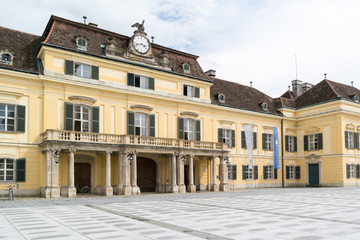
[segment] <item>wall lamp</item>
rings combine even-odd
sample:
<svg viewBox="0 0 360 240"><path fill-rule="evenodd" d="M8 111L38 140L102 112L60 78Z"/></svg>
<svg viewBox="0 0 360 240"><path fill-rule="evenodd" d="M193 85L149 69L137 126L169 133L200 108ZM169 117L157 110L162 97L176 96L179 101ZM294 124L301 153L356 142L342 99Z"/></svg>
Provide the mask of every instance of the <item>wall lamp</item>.
<svg viewBox="0 0 360 240"><path fill-rule="evenodd" d="M230 167L231 165L231 164L228 157L224 159L225 164L226 162L227 167Z"/></svg>
<svg viewBox="0 0 360 240"><path fill-rule="evenodd" d="M59 151L57 149L54 154L54 160L56 164L58 164L60 159Z"/></svg>
<svg viewBox="0 0 360 240"><path fill-rule="evenodd" d="M130 165L132 165L133 161L133 154L128 154L127 156L127 160L128 160Z"/></svg>
<svg viewBox="0 0 360 240"><path fill-rule="evenodd" d="M186 164L187 160L185 156L183 155L182 154L181 159L183 162L183 164Z"/></svg>

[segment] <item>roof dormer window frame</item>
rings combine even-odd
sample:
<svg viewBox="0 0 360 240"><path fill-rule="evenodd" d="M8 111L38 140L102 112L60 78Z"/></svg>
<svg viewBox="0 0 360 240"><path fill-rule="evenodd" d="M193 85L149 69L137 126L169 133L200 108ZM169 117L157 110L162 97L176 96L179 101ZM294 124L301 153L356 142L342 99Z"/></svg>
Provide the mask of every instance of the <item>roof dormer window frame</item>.
<svg viewBox="0 0 360 240"><path fill-rule="evenodd" d="M4 50L6 51L1 51L0 54L0 63L9 64L7 65L12 65L13 63L13 54L8 51Z"/></svg>
<svg viewBox="0 0 360 240"><path fill-rule="evenodd" d="M191 67L189 63L183 63L182 66L184 73L190 74L191 72Z"/></svg>
<svg viewBox="0 0 360 240"><path fill-rule="evenodd" d="M75 39L76 44L77 48L77 49L87 51L88 39L86 37L82 36L77 36Z"/></svg>

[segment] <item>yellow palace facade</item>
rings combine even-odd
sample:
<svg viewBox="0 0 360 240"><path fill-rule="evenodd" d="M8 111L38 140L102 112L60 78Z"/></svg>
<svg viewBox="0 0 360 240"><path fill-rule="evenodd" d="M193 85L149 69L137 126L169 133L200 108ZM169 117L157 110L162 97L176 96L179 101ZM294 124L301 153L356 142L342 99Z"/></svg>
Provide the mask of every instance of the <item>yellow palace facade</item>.
<svg viewBox="0 0 360 240"><path fill-rule="evenodd" d="M200 191L222 191L254 187L321 186L357 186L360 182L360 152L359 89L325 79L315 86L296 80L292 81L292 91L288 91L278 98L272 98L252 87L216 78L214 70L203 71L197 61L197 56L161 46L149 41L143 24L133 24L135 30L133 36L129 37L105 30L92 23L86 24L75 22L52 15L41 37L2 27L0 29L0 195L7 195L9 185L14 186L14 195L53 197L65 196L73 197L80 193L111 195L139 194L143 192L161 192L182 193ZM245 129L251 123L253 142L253 169L249 168ZM279 137L279 169L274 170L274 126Z"/></svg>

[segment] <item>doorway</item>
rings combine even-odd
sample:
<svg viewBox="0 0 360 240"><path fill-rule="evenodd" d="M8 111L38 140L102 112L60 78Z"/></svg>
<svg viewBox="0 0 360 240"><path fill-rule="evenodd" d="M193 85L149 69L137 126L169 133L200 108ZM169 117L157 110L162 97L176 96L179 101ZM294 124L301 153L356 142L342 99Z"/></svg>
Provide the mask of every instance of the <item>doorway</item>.
<svg viewBox="0 0 360 240"><path fill-rule="evenodd" d="M157 169L156 163L152 160L148 158L141 157L137 157L137 184L140 189L141 192L155 192L156 188L156 167Z"/></svg>
<svg viewBox="0 0 360 240"><path fill-rule="evenodd" d="M91 191L91 167L89 163L75 163L75 177L74 175L75 181L75 185L77 193L90 193Z"/></svg>
<svg viewBox="0 0 360 240"><path fill-rule="evenodd" d="M310 164L308 165L309 167L309 186L319 186L319 164Z"/></svg>

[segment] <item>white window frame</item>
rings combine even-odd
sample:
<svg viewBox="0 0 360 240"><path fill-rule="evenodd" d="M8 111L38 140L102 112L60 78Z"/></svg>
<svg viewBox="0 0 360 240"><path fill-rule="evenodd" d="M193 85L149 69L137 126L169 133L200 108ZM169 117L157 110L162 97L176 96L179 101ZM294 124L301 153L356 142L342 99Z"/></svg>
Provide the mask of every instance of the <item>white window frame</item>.
<svg viewBox="0 0 360 240"><path fill-rule="evenodd" d="M294 152L295 150L295 136L288 136L288 143L287 141L288 147L288 151L290 152Z"/></svg>
<svg viewBox="0 0 360 240"><path fill-rule="evenodd" d="M347 144L350 149L356 148L355 143L356 133L354 132L348 132L350 131L344 133L349 135L347 136L348 140L347 138L348 141L348 144Z"/></svg>
<svg viewBox="0 0 360 240"><path fill-rule="evenodd" d="M91 107L84 105L74 105L74 129L75 131L79 131L79 130L75 130L76 128L76 123L78 122L80 123L80 132L90 132L91 116ZM84 110L85 109L86 109L88 110L87 115L88 115L86 119L86 114ZM76 116L77 114L78 113L80 117L79 118ZM77 110L78 106L80 109L80 111ZM87 124L87 128L86 130L86 126Z"/></svg>
<svg viewBox="0 0 360 240"><path fill-rule="evenodd" d="M4 106L5 108L4 110L0 110L0 115L4 114L3 116L0 116L0 121L5 121L3 122L5 123L0 125L4 125L4 129L0 129L0 131L15 132L16 122L16 105L10 104L0 104L0 106ZM10 112L13 112L13 116L8 116L9 114L9 108L10 106L13 107L13 111ZM13 124L9 123L9 122L13 121ZM12 130L10 127L10 126L12 126ZM8 129L10 128L10 130Z"/></svg>
<svg viewBox="0 0 360 240"><path fill-rule="evenodd" d="M223 138L222 142L227 144L228 147L232 147L231 144L232 137L231 134L231 129L222 129L222 138Z"/></svg>
<svg viewBox="0 0 360 240"><path fill-rule="evenodd" d="M356 176L356 165L354 164L349 164L349 178L355 178Z"/></svg>
<svg viewBox="0 0 360 240"><path fill-rule="evenodd" d="M245 165L247 166L246 173L246 180L252 180L253 178L253 173L254 169L251 169L250 170L249 165ZM254 166L252 167L254 168Z"/></svg>
<svg viewBox="0 0 360 240"><path fill-rule="evenodd" d="M273 165L267 165L266 167L265 165L267 172L267 177L266 175L267 179L273 179L274 173L274 169Z"/></svg>
<svg viewBox="0 0 360 240"><path fill-rule="evenodd" d="M194 140L195 138L195 121L192 119L188 118L184 118L184 139L187 140Z"/></svg>
<svg viewBox="0 0 360 240"><path fill-rule="evenodd" d="M77 49L84 50L86 51L87 49L87 40L83 37L77 37L76 40ZM83 40L85 44L84 45L80 45L79 42L79 40Z"/></svg>
<svg viewBox="0 0 360 240"><path fill-rule="evenodd" d="M1 162L0 164L0 168L2 164L3 169L0 169L0 178L0 182L11 182L15 181L15 160L13 159L6 158L2 158L1 157L0 162L3 161L3 165ZM7 179L9 172L11 172L12 178L13 179ZM12 165L12 168L8 168L8 164L9 166L11 161Z"/></svg>
<svg viewBox="0 0 360 240"><path fill-rule="evenodd" d="M296 166L289 166L289 179L296 179Z"/></svg>
<svg viewBox="0 0 360 240"><path fill-rule="evenodd" d="M148 89L148 77L146 76L139 75L135 74L134 77L134 86L140 88L144 89ZM137 83L138 81L138 85Z"/></svg>
<svg viewBox="0 0 360 240"><path fill-rule="evenodd" d="M78 62L74 62L74 75L80 77L87 78L91 78L91 65L83 63ZM88 72L86 72L84 68L87 67L88 67ZM88 73L88 76L85 74Z"/></svg>
<svg viewBox="0 0 360 240"><path fill-rule="evenodd" d="M265 141L265 150L273 150L273 134L271 134L265 133L266 138Z"/></svg>
<svg viewBox="0 0 360 240"><path fill-rule="evenodd" d="M184 96L193 97L195 97L195 87L191 85L184 84L183 87L183 91L185 87L187 90L186 96L184 93Z"/></svg>
<svg viewBox="0 0 360 240"><path fill-rule="evenodd" d="M318 150L319 147L318 142L318 134L310 134L312 135L308 135L308 150L310 151L314 150Z"/></svg>
<svg viewBox="0 0 360 240"><path fill-rule="evenodd" d="M148 126L149 122L148 118L148 114L145 113L141 113L135 112L135 135L144 136L148 136L148 131L149 127ZM137 134L137 131L139 131L139 134Z"/></svg>

